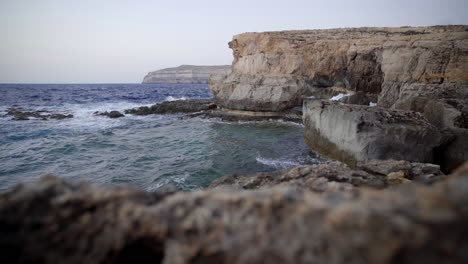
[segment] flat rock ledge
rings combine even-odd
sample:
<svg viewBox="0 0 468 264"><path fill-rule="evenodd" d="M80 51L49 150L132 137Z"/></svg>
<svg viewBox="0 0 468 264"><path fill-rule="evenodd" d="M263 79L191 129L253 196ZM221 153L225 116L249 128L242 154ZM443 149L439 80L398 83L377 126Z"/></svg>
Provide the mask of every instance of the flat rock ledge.
<svg viewBox="0 0 468 264"><path fill-rule="evenodd" d="M357 186L352 192L334 191L317 192L289 185L283 185L253 190L211 189L192 192L178 192L170 188L150 193L122 186L104 187L48 176L36 182L19 185L8 192L0 195L0 257L3 263L378 263L467 263L468 233L468 163L445 179L429 186L415 183L405 184L383 190ZM321 178L331 182L340 182L340 176L324 173ZM380 166L376 169L385 174L390 167ZM370 164L367 169L374 170Z"/></svg>
<svg viewBox="0 0 468 264"><path fill-rule="evenodd" d="M141 115L162 114L192 113L212 109L217 107L212 100L198 100L194 99L192 100L182 100L168 101L152 105L153 106L147 107L147 106L130 109L124 110L125 114Z"/></svg>

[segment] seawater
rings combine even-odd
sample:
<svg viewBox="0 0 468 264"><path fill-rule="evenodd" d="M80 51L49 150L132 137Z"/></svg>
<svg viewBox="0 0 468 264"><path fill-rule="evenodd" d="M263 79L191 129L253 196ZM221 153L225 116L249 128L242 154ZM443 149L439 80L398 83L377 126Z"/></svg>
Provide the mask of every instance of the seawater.
<svg viewBox="0 0 468 264"><path fill-rule="evenodd" d="M208 186L215 178L234 173L242 175L290 168L295 166L320 162L318 158L303 141L303 127L297 124L273 121L251 122L224 122L220 120L195 118L180 119L183 115L126 116L117 120L92 114L97 111L122 110L140 106L147 106L164 101L182 99L201 99L212 98L212 94L206 84L0 84L0 191L7 190L17 183L35 180L46 173L77 180L85 180L99 184L115 184L126 183L152 191L170 182L184 189L198 189ZM37 110L56 111L73 114L75 118L63 120L38 120L16 121L4 115L9 107L22 107Z"/></svg>

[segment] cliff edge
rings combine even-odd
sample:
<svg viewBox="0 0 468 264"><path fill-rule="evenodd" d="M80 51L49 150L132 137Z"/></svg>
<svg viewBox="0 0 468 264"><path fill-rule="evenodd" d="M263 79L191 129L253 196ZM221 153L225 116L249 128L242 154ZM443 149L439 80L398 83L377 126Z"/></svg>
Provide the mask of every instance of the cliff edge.
<svg viewBox="0 0 468 264"><path fill-rule="evenodd" d="M172 68L168 68L150 72L145 76L142 83L208 83L211 74L228 74L231 70L231 65L211 66L202 66L186 65L182 65L177 67Z"/></svg>

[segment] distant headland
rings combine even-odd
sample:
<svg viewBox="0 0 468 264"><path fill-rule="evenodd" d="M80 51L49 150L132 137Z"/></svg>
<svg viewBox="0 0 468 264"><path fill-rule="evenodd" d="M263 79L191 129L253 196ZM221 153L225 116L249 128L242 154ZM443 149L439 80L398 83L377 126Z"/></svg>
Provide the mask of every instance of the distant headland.
<svg viewBox="0 0 468 264"><path fill-rule="evenodd" d="M229 74L231 71L231 65L204 66L188 65L183 65L171 68L167 68L151 72L148 73L144 78L142 83L208 83L211 74Z"/></svg>

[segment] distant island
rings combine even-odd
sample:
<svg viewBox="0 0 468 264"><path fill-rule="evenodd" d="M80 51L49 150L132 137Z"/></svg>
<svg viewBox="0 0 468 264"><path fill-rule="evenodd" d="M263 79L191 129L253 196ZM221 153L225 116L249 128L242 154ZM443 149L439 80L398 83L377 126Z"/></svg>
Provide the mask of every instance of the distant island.
<svg viewBox="0 0 468 264"><path fill-rule="evenodd" d="M183 65L176 67L163 69L151 72L148 73L144 78L142 83L208 83L211 74L229 74L231 71L231 65L207 66Z"/></svg>

